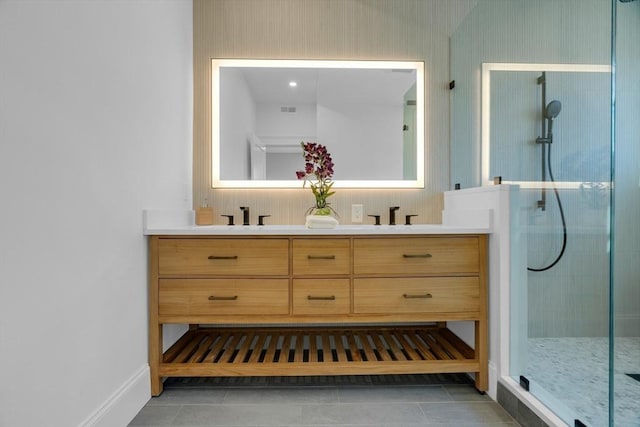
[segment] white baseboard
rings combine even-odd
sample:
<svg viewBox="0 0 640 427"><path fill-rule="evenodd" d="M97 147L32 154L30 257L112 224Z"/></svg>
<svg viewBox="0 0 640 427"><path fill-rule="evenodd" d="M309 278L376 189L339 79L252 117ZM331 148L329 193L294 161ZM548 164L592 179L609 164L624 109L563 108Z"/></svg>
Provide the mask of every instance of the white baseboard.
<svg viewBox="0 0 640 427"><path fill-rule="evenodd" d="M95 411L78 426L81 427L106 427L127 426L140 410L148 401L151 395L150 384L150 373L148 365L144 365L117 390Z"/></svg>
<svg viewBox="0 0 640 427"><path fill-rule="evenodd" d="M495 362L489 361L488 366L488 389L487 394L495 401L497 401L497 384L498 380L497 369Z"/></svg>

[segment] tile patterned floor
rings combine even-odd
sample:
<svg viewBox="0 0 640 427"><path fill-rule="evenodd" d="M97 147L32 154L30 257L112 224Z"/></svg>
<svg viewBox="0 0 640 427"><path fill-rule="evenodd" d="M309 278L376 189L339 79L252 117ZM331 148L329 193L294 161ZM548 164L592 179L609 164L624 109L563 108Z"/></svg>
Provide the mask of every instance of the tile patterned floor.
<svg viewBox="0 0 640 427"><path fill-rule="evenodd" d="M405 377L398 380L377 380L365 381L351 377L316 377L309 379L267 379L263 378L230 380L202 379L168 380L163 395L151 399L129 425L150 427L171 426L203 427L208 426L342 426L399 427L420 426L491 427L519 425L503 408L486 396L480 394L466 381L421 381L412 376L408 382Z"/></svg>

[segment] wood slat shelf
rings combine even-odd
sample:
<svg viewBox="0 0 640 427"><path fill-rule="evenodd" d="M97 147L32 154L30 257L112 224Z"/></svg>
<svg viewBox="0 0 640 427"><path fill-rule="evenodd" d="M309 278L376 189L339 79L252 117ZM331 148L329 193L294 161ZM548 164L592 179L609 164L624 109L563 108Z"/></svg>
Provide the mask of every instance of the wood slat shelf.
<svg viewBox="0 0 640 427"><path fill-rule="evenodd" d="M403 327L396 328L348 327L314 328L199 328L188 331L164 354L160 369L160 374L176 376L222 376L339 375L346 374L460 372L462 361L470 372L478 369L478 363L473 349L444 327L431 326Z"/></svg>

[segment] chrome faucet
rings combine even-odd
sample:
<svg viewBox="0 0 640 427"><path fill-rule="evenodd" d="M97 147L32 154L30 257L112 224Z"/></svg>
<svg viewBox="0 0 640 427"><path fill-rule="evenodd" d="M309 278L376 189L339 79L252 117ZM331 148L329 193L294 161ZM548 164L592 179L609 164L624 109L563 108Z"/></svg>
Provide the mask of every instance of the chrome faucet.
<svg viewBox="0 0 640 427"><path fill-rule="evenodd" d="M396 225L395 215L395 211L399 209L399 206L389 207L389 225Z"/></svg>
<svg viewBox="0 0 640 427"><path fill-rule="evenodd" d="M249 207L240 207L240 208L243 212L243 225L247 226L250 225L250 211Z"/></svg>

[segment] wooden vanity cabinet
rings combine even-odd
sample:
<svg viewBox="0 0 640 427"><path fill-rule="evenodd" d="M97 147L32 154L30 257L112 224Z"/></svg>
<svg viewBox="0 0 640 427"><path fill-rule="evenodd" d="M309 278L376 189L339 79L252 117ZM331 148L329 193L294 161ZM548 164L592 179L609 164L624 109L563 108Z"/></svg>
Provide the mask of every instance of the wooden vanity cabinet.
<svg viewBox="0 0 640 427"><path fill-rule="evenodd" d="M384 374L474 372L477 390L485 391L488 385L487 330L487 238L486 234L412 235L316 235L192 236L155 235L150 237L150 308L149 358L153 396L162 393L162 377L187 376L275 376ZM473 349L446 327L446 321L475 321L475 341ZM169 323L190 324L189 330L165 352L162 348L162 326Z"/></svg>

